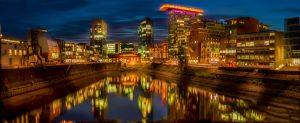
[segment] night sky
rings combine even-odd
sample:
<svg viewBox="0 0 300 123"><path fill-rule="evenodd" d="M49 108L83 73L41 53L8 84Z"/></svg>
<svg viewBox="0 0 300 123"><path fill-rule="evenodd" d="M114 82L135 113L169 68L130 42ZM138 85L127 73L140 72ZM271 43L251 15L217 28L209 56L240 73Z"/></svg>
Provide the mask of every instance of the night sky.
<svg viewBox="0 0 300 123"><path fill-rule="evenodd" d="M35 27L47 27L53 37L79 42L89 42L89 25L94 18L104 19L108 24L108 41L124 40L127 41L137 41L137 35L138 23L145 17L151 17L154 21L154 28L155 41L160 41L167 38L167 14L158 10L160 5L167 3L189 6L204 9L206 18L215 19L230 18L240 16L249 16L257 18L262 22L271 25L274 30L283 30L283 19L289 17L300 16L300 0L0 0L0 22L4 36L26 39L28 29Z"/></svg>

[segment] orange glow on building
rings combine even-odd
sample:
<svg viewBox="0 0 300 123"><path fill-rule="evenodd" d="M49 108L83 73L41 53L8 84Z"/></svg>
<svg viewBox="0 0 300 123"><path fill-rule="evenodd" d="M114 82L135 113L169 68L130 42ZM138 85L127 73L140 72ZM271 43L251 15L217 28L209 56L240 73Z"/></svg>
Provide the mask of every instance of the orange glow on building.
<svg viewBox="0 0 300 123"><path fill-rule="evenodd" d="M169 4L165 4L161 6L160 9L162 11L175 10L179 10L191 12L202 13L205 11L201 9L192 8L181 6L173 5Z"/></svg>

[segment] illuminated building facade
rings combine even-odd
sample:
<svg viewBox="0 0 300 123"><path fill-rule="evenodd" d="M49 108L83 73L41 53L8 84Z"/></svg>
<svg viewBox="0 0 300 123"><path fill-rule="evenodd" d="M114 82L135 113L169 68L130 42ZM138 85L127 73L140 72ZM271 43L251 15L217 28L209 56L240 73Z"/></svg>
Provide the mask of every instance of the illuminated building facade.
<svg viewBox="0 0 300 123"><path fill-rule="evenodd" d="M134 53L135 52L134 45L133 43L129 42L125 43L121 43L121 52L124 53Z"/></svg>
<svg viewBox="0 0 300 123"><path fill-rule="evenodd" d="M153 47L152 46L149 50L150 56L150 60L154 62L164 62L168 60L168 43L169 42L165 41L161 44L154 44Z"/></svg>
<svg viewBox="0 0 300 123"><path fill-rule="evenodd" d="M11 38L3 37L0 39L1 41L1 67L21 66L28 65L26 64L27 46L27 42L21 41L22 40Z"/></svg>
<svg viewBox="0 0 300 123"><path fill-rule="evenodd" d="M226 35L227 39L222 41L220 46L220 62L222 66L236 67L236 45L237 35L245 34L250 33L255 33L261 31L267 30L268 28L268 26L264 24L260 24L258 20L254 18L250 17L238 17L240 18L235 18L227 20L226 33Z"/></svg>
<svg viewBox="0 0 300 123"><path fill-rule="evenodd" d="M106 46L107 30L107 23L103 20L95 19L92 23L90 27L90 46L93 46L101 56L103 58L105 58L107 54L106 55L107 51Z"/></svg>
<svg viewBox="0 0 300 123"><path fill-rule="evenodd" d="M275 69L284 64L284 34L280 32L272 31L268 31L266 32L262 32L245 34L237 36L237 50L236 48L237 56L237 66L239 67L243 67L262 68Z"/></svg>
<svg viewBox="0 0 300 123"><path fill-rule="evenodd" d="M289 18L285 19L285 57L287 61L286 62L287 66L300 66L300 21L299 17L295 17L293 18Z"/></svg>
<svg viewBox="0 0 300 123"><path fill-rule="evenodd" d="M152 20L150 18L146 18L144 19L140 22L138 32L138 36L140 44L139 49L139 53L140 53L143 60L148 60L149 56L149 48L153 46L153 28L152 24L153 24Z"/></svg>
<svg viewBox="0 0 300 123"><path fill-rule="evenodd" d="M180 6L165 4L160 7L160 10L165 11L167 11L169 15L168 19L169 29L169 52L170 58L175 60L182 59L180 58L186 59L188 53L187 52L189 39L190 33L191 24L198 21L202 19L202 15L204 11L200 9L191 8ZM188 62L185 60L181 61L184 62Z"/></svg>
<svg viewBox="0 0 300 123"><path fill-rule="evenodd" d="M59 53L60 53L59 48L57 41L52 40L48 33L46 29L42 29L38 28L38 29L31 29L28 35L28 48L29 62L35 64L42 64L46 63L48 64L60 62Z"/></svg>
<svg viewBox="0 0 300 123"><path fill-rule="evenodd" d="M217 64L219 63L220 51L220 42L221 42L226 39L225 38L225 27L223 24L213 21L207 20L203 20L205 21L200 21L193 23L191 29L191 33L189 45L189 63L194 64L200 63L203 64Z"/></svg>
<svg viewBox="0 0 300 123"><path fill-rule="evenodd" d="M95 62L97 61L98 53L94 48L84 43L78 43L80 44L69 42L65 42L62 50L61 53L63 63L80 63Z"/></svg>
<svg viewBox="0 0 300 123"><path fill-rule="evenodd" d="M121 43L119 42L109 42L111 43L107 43L107 54L117 54L121 53Z"/></svg>

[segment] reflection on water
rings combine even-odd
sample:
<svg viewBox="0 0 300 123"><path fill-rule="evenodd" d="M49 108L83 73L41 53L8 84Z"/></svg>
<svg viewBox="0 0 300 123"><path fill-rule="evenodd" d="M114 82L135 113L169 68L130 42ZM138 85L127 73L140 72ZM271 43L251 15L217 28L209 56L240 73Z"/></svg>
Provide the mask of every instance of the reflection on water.
<svg viewBox="0 0 300 123"><path fill-rule="evenodd" d="M158 121L176 122L191 121L213 121L248 122L264 121L266 117L265 113L260 112L252 108L249 103L241 99L229 97L222 95L190 85L186 87L178 86L175 82L155 79L148 75L131 73L127 73L116 77L107 77L75 92L66 96L65 98L55 100L49 104L18 116L13 119L5 120L5 122L25 123L52 122L91 122L114 121L122 121L120 122L135 121L149 122Z"/></svg>

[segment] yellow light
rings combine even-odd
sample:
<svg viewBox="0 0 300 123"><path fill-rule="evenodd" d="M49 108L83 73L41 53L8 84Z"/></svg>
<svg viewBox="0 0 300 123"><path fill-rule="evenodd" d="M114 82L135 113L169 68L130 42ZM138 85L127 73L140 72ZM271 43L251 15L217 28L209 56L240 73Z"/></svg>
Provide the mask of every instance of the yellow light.
<svg viewBox="0 0 300 123"><path fill-rule="evenodd" d="M204 10L193 8L186 7L182 6L173 5L169 4L165 4L161 6L160 9L160 10L165 11L167 11L171 9L180 10L186 11L199 13L203 13L204 11Z"/></svg>

